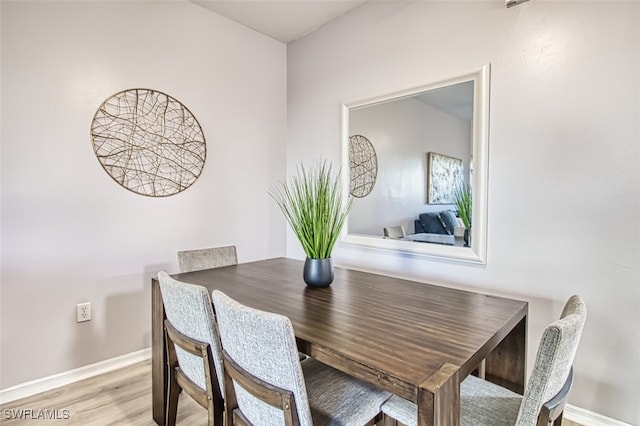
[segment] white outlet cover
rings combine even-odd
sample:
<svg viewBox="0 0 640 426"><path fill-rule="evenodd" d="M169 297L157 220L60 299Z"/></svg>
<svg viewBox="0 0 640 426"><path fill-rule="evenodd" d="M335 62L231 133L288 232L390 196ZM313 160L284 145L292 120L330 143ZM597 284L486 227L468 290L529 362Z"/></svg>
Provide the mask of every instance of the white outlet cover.
<svg viewBox="0 0 640 426"><path fill-rule="evenodd" d="M83 303L77 304L77 322L83 322L91 320L92 316L91 311L91 304L90 302L87 302Z"/></svg>

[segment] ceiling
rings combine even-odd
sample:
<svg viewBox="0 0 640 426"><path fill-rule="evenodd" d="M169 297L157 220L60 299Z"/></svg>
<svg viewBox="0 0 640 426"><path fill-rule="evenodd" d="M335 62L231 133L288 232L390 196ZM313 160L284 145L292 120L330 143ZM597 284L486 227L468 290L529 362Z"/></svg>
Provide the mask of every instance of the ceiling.
<svg viewBox="0 0 640 426"><path fill-rule="evenodd" d="M345 14L369 0L188 0L191 2L211 11L215 12L263 34L285 43L296 40L312 32L327 23ZM473 85L460 84L455 86L451 86L444 90L434 90L425 93L417 99L468 122L471 122L473 108L469 101L473 96Z"/></svg>
<svg viewBox="0 0 640 426"><path fill-rule="evenodd" d="M359 6L368 0L233 0L189 0L193 3L222 15L263 34L285 43L293 41L317 29L325 24Z"/></svg>
<svg viewBox="0 0 640 426"><path fill-rule="evenodd" d="M416 96L416 99L443 111L460 119L471 124L473 117L473 106L474 86L472 81L465 82L456 84L425 92Z"/></svg>

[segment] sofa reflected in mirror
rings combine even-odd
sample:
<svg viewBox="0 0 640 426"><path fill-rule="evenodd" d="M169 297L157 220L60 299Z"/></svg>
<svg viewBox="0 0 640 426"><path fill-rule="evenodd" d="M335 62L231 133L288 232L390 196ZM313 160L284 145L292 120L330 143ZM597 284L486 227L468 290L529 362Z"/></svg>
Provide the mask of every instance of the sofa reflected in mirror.
<svg viewBox="0 0 640 426"><path fill-rule="evenodd" d="M466 229L463 223L454 210L443 210L419 214L417 219L414 220L414 233L404 237L408 241L459 246L465 247L464 235Z"/></svg>

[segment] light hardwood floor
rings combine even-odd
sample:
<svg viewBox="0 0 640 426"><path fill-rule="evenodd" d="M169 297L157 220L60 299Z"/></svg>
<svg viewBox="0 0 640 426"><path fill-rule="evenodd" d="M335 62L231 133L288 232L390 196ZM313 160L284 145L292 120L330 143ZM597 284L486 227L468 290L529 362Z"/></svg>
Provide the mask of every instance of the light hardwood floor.
<svg viewBox="0 0 640 426"><path fill-rule="evenodd" d="M66 425L99 426L113 425L118 426L130 425L143 426L153 426L151 402L151 365L150 360L121 369L23 399L0 405L0 424L5 425L25 426ZM207 425L206 410L182 393L179 403L177 425L202 426ZM23 410L32 410L34 417L38 410L48 410L47 413L58 416L58 420L38 419L18 419L10 418L20 413L27 413ZM581 426L576 423L564 421L562 426Z"/></svg>
<svg viewBox="0 0 640 426"><path fill-rule="evenodd" d="M39 425L84 425L89 426L126 425L153 426L151 399L151 362L148 360L108 373L84 380L56 389L9 403L0 406L0 422L4 425L34 426ZM178 414L178 425L207 426L207 411L185 395L181 395ZM9 417L21 409L42 410L57 410L58 417L64 417L64 410L68 410L68 419L51 420L33 419L7 419L7 410L14 410L9 412Z"/></svg>

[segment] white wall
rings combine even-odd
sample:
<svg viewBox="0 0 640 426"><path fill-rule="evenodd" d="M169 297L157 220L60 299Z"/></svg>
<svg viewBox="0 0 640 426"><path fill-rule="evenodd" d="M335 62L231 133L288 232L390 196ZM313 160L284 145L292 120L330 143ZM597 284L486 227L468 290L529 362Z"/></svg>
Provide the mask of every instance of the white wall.
<svg viewBox="0 0 640 426"><path fill-rule="evenodd" d="M571 404L631 423L639 424L640 342L640 161L640 2L528 2L507 10L502 0L465 2L372 2L288 46L288 168L290 173L298 162L324 157L340 162L340 102L444 75L491 62L491 105L490 126L488 256L486 267L358 248L339 247L334 254L336 264L523 299L530 302L528 359L530 368L543 327L557 317L565 300L574 292L583 295L590 311L575 364L576 382L569 399ZM291 257L304 257L299 245L289 232L287 250Z"/></svg>
<svg viewBox="0 0 640 426"><path fill-rule="evenodd" d="M267 194L268 186L285 176L286 100L286 46L188 2L132 2L2 1L2 193L1 340L0 389L151 346L150 345L150 279L160 270L177 272L176 250L236 243L240 262L283 255L285 251L285 227L281 215ZM93 115L104 99L121 90L136 87L153 88L169 94L187 106L201 123L207 142L207 160L201 177L185 192L166 198L152 198L134 194L118 185L105 173L93 153L89 131ZM93 302L93 321L75 324L75 304L86 301Z"/></svg>
<svg viewBox="0 0 640 426"><path fill-rule="evenodd" d="M359 134L368 138L376 151L378 170L376 183L370 194L365 197L355 199L348 221L348 233L383 236L383 227L402 225L407 235L414 233L414 221L421 213L455 208L455 205L427 205L427 152L434 152L463 160L464 169L468 181L471 129L469 123L412 98L400 100L355 109L349 113L349 135Z"/></svg>

